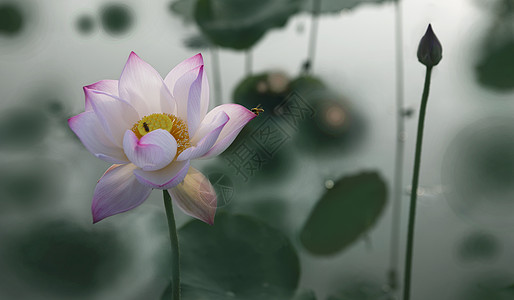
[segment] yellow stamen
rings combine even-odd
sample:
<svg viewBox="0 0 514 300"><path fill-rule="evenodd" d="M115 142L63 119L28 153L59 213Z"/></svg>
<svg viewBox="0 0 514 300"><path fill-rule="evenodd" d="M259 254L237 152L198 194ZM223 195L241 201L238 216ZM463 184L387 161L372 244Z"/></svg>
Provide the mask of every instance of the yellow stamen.
<svg viewBox="0 0 514 300"><path fill-rule="evenodd" d="M137 123L137 130L141 136L143 136L152 131L159 129L163 129L169 132L173 126L173 121L169 117L164 114L159 114L155 113L144 117Z"/></svg>
<svg viewBox="0 0 514 300"><path fill-rule="evenodd" d="M191 146L189 139L187 124L179 118L171 114L159 113L161 114L155 113L144 117L132 126L132 130L139 139L143 136L152 131L158 129L162 129L168 131L175 139L177 143L177 156L183 151Z"/></svg>

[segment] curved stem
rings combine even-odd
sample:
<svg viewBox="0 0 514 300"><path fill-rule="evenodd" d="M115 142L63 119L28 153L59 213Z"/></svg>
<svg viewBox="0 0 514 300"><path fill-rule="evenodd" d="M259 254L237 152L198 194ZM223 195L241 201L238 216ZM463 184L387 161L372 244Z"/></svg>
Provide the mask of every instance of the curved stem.
<svg viewBox="0 0 514 300"><path fill-rule="evenodd" d="M396 8L395 18L396 44L396 138L395 161L393 192L392 222L391 229L390 255L389 280L389 285L394 292L398 287L399 250L400 240L400 227L402 199L404 148L405 143L404 140L405 129L404 120L404 96L403 51L402 17L401 4L401 0L396 0L395 8Z"/></svg>
<svg viewBox="0 0 514 300"><path fill-rule="evenodd" d="M174 216L173 207L170 196L167 190L163 190L163 195L168 224L170 237L171 246L172 264L172 300L180 300L180 269L179 248L178 239Z"/></svg>
<svg viewBox="0 0 514 300"><path fill-rule="evenodd" d="M424 87L421 105L419 115L415 154L414 169L413 174L411 195L410 204L408 228L407 244L404 279L404 289L403 300L410 300L410 288L412 264L413 248L415 221L417 199L417 191L418 185L421 156L422 143L424 127L424 122L429 91L432 67L427 67Z"/></svg>

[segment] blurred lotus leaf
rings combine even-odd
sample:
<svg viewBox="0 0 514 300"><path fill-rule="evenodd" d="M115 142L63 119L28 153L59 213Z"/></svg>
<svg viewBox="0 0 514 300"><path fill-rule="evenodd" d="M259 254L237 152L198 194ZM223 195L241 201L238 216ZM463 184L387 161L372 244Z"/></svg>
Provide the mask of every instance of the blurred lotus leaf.
<svg viewBox="0 0 514 300"><path fill-rule="evenodd" d="M184 44L187 48L201 50L209 48L213 45L212 44L203 34L197 34L199 35L194 35L189 37L184 40Z"/></svg>
<svg viewBox="0 0 514 300"><path fill-rule="evenodd" d="M514 192L514 119L510 117L494 116L474 123L462 130L451 143L444 158L442 178L445 189L445 195L456 214L469 217L483 224L495 224L502 227L513 224L514 203L512 199Z"/></svg>
<svg viewBox="0 0 514 300"><path fill-rule="evenodd" d="M477 279L472 283L467 286L458 299L467 300L510 300L514 299L514 289L510 287L508 282L512 282L512 276L508 275L498 274L493 274L491 275L482 275L481 278Z"/></svg>
<svg viewBox="0 0 514 300"><path fill-rule="evenodd" d="M124 4L108 4L101 8L100 15L101 21L104 28L109 34L116 35L122 34L128 31L132 24L133 20L133 14L130 8Z"/></svg>
<svg viewBox="0 0 514 300"><path fill-rule="evenodd" d="M510 0L497 0L495 1L483 1L490 5L493 20L492 25L485 35L482 44L481 55L475 67L476 74L478 82L485 87L501 91L511 91L514 87L514 1Z"/></svg>
<svg viewBox="0 0 514 300"><path fill-rule="evenodd" d="M286 24L289 18L300 10L303 0L264 0L258 1L236 0L197 0L194 15L197 23L203 33L214 43L220 46L239 50L251 48L258 41L262 38L267 31L273 28L282 27Z"/></svg>
<svg viewBox="0 0 514 300"><path fill-rule="evenodd" d="M194 22L194 14L195 6L197 2L197 0L177 0L172 2L171 2L169 6L170 11L171 11L181 17L185 23L190 23Z"/></svg>
<svg viewBox="0 0 514 300"><path fill-rule="evenodd" d="M504 42L497 46L487 45L483 56L476 66L476 72L479 83L486 87L499 90L510 90L514 89L514 39Z"/></svg>
<svg viewBox="0 0 514 300"><path fill-rule="evenodd" d="M394 0L306 0L303 5L302 8L303 11L312 12L315 4L313 1L320 1L320 6L319 13L337 13L343 10L349 10L359 6L363 4L377 4L389 1L396 1Z"/></svg>
<svg viewBox="0 0 514 300"><path fill-rule="evenodd" d="M475 232L468 235L463 239L458 248L458 251L460 259L466 262L476 261L481 260L490 260L495 258L498 254L500 246L498 241L493 235L482 232Z"/></svg>
<svg viewBox="0 0 514 300"><path fill-rule="evenodd" d="M83 34L87 34L92 32L95 26L95 25L94 21L92 17L88 15L82 15L77 19L76 24L78 31L82 33Z"/></svg>
<svg viewBox="0 0 514 300"><path fill-rule="evenodd" d="M16 108L11 108L4 111L0 120L0 128L3 128L0 132L0 149L25 148L36 145L43 141L49 129L49 120L47 116L40 111L34 108L24 107L25 108L18 107Z"/></svg>
<svg viewBox="0 0 514 300"><path fill-rule="evenodd" d="M297 292L297 293L292 300L316 300L316 296L314 292L310 290L306 290L308 291L301 291Z"/></svg>
<svg viewBox="0 0 514 300"><path fill-rule="evenodd" d="M8 268L9 279L1 278L12 282L12 287L16 286L25 293L37 292L39 299L45 299L44 294L65 297L75 297L95 294L103 288L114 282L116 278L124 272L126 254L114 231L108 230L89 230L67 221L58 221L39 224L15 235L2 244L4 258L7 266L3 265L4 272Z"/></svg>
<svg viewBox="0 0 514 300"><path fill-rule="evenodd" d="M375 172L365 172L360 174L342 178L335 182L334 187L326 192L316 204L300 233L300 241L306 249L313 254L320 255L329 255L337 253L350 245L369 230L378 220L386 204L387 192L385 181Z"/></svg>
<svg viewBox="0 0 514 300"><path fill-rule="evenodd" d="M234 103L237 103L250 108L259 106L264 109L264 115L277 115L276 107L283 103L291 91L290 84L290 80L287 75L280 72L267 72L249 76L240 81L234 90L232 98Z"/></svg>
<svg viewBox="0 0 514 300"><path fill-rule="evenodd" d="M358 114L353 110L344 97L337 95L325 86L322 80L318 78L310 76L301 76L291 81L291 90L298 93L311 110L315 112L313 116L309 118L304 118L299 122L297 133L294 137L294 142L300 150L317 155L321 152L338 154L355 146L361 140L364 133L365 124Z"/></svg>
<svg viewBox="0 0 514 300"><path fill-rule="evenodd" d="M291 145L291 136L287 130L287 125L275 116L269 116L267 110L265 112L248 124L240 133L236 139L232 144L221 156L225 163L229 168L229 172L236 174L244 183L245 189L248 183L255 185L260 184L267 186L279 184L288 178L288 174L294 173L295 161L295 152Z"/></svg>
<svg viewBox="0 0 514 300"><path fill-rule="evenodd" d="M181 267L182 299L187 300L219 300L232 299L236 300L289 299L293 296L297 287L299 278L299 259L291 243L283 234L269 226L245 216L238 216L221 213L216 216L215 225L211 226L196 220L191 221L179 229L179 236L181 252ZM169 287L161 299L168 299L171 292Z"/></svg>
<svg viewBox="0 0 514 300"><path fill-rule="evenodd" d="M388 297L386 291L377 283L369 280L359 279L351 279L350 281L345 283L345 287L341 289L334 295L329 296L326 300L370 300L395 299Z"/></svg>
<svg viewBox="0 0 514 300"><path fill-rule="evenodd" d="M2 212L9 211L6 207L11 207L21 211L32 205L39 205L46 206L50 205L60 198L62 193L62 187L66 185L66 176L64 171L66 170L62 164L39 158L34 159L18 161L10 161L1 165L0 168L3 172L0 173L0 205Z"/></svg>
<svg viewBox="0 0 514 300"><path fill-rule="evenodd" d="M11 36L15 35L20 32L23 27L24 23L24 17L20 8L16 5L12 3L4 3L0 5L0 34L3 34Z"/></svg>

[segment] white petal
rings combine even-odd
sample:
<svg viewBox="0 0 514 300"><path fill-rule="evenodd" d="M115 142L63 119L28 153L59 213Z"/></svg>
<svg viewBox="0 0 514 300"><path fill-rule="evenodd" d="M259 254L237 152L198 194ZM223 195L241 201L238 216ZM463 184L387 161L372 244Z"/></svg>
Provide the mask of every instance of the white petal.
<svg viewBox="0 0 514 300"><path fill-rule="evenodd" d="M198 67L187 72L177 80L173 88L172 93L177 103L177 116L187 122L190 136L193 136L199 124L206 114L209 106L209 88L206 73L204 70L203 65Z"/></svg>
<svg viewBox="0 0 514 300"><path fill-rule="evenodd" d="M171 113L175 113L176 109L176 105L174 100L159 73L147 63L141 59L133 52L131 52L120 78L119 83L119 93L120 97L128 102L137 110L141 117L154 113L159 113L164 112Z"/></svg>
<svg viewBox="0 0 514 300"><path fill-rule="evenodd" d="M86 89L99 91L118 97L118 81L116 80L103 80L87 86L84 86L84 93ZM85 102L85 110L88 111L92 110L92 107L90 101L86 93Z"/></svg>
<svg viewBox="0 0 514 300"><path fill-rule="evenodd" d="M187 116L188 132L193 136L196 132L198 126L206 114L204 112L203 116L201 112L202 96L203 92L202 89L203 87L202 82L204 75L204 69L202 65L199 69L198 75L191 85L189 91L187 103Z"/></svg>
<svg viewBox="0 0 514 300"><path fill-rule="evenodd" d="M90 100L94 111L107 135L115 145L122 147L123 137L125 131L138 121L139 117L136 111L131 105L124 101L111 95L103 93L103 92L85 89L85 93Z"/></svg>
<svg viewBox="0 0 514 300"><path fill-rule="evenodd" d="M187 149L182 152L177 158L177 160L186 160L195 159L204 155L208 151L210 150L218 138L222 130L229 120L228 116L224 111L220 111L213 118L211 114L210 117L203 120L198 130L195 135L192 139L191 142L194 146Z"/></svg>
<svg viewBox="0 0 514 300"><path fill-rule="evenodd" d="M157 189L168 189L173 187L183 181L186 175L189 168L189 161L174 161L166 167L159 170L153 171L146 171L139 169L134 170L134 173L137 179L143 184L149 187Z"/></svg>
<svg viewBox="0 0 514 300"><path fill-rule="evenodd" d="M168 190L173 201L187 214L211 225L214 223L214 219L217 206L217 199L215 191L208 179L200 172L194 168L190 167L186 177L183 182L173 188Z"/></svg>
<svg viewBox="0 0 514 300"><path fill-rule="evenodd" d="M170 71L164 80L170 91L174 92L173 91L176 81L186 73L200 66L204 65L203 59L202 55L199 53L185 60L180 63Z"/></svg>
<svg viewBox="0 0 514 300"><path fill-rule="evenodd" d="M92 205L93 222L95 223L107 217L127 211L138 206L147 199L152 189L139 183L133 174L134 169L137 167L132 164L126 164L124 165L114 165L109 168L99 180L95 188Z"/></svg>
<svg viewBox="0 0 514 300"><path fill-rule="evenodd" d="M173 94L178 80L187 73L204 65L203 56L200 53L196 55L187 59L180 63L174 68L169 72L164 81L168 88ZM199 116L200 120L206 115L209 105L209 88L207 76L205 68L201 78L200 112ZM183 119L186 120L188 114L184 113L183 115ZM183 111L187 110L187 105L184 105Z"/></svg>
<svg viewBox="0 0 514 300"><path fill-rule="evenodd" d="M169 132L162 129L157 129L146 134L140 139L130 130L126 131L123 142L123 147L126 155L131 162L140 168L145 171L152 171L161 169L167 166L175 157L177 150L177 144L175 139Z"/></svg>
<svg viewBox="0 0 514 300"><path fill-rule="evenodd" d="M220 154L227 149L247 123L257 116L249 110L242 106L237 104L224 104L216 107L207 114L206 119L211 118L215 115L221 111L225 112L230 118L226 125L223 128L223 129L214 145L202 158L210 158L216 156Z"/></svg>
<svg viewBox="0 0 514 300"><path fill-rule="evenodd" d="M125 155L122 148L114 144L106 135L101 124L96 115L93 111L87 111L68 119L68 123L73 132L76 134L88 151L90 152L98 158L111 163L124 163L128 162L128 158Z"/></svg>

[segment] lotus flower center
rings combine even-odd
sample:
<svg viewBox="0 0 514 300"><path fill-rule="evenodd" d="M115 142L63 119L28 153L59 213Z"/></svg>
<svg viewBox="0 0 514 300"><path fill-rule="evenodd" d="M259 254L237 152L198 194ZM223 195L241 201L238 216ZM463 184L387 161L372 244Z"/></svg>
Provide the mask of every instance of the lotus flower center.
<svg viewBox="0 0 514 300"><path fill-rule="evenodd" d="M167 115L154 113L148 116L143 117L137 124L137 129L140 135L143 136L152 131L157 129L161 129L165 130L169 132L173 127L173 122Z"/></svg>
<svg viewBox="0 0 514 300"><path fill-rule="evenodd" d="M188 130L186 123L181 119L171 114L159 113L155 113L144 117L132 126L132 130L139 139L148 133L157 129L162 129L168 131L175 139L177 143L177 156L184 150L191 147Z"/></svg>

